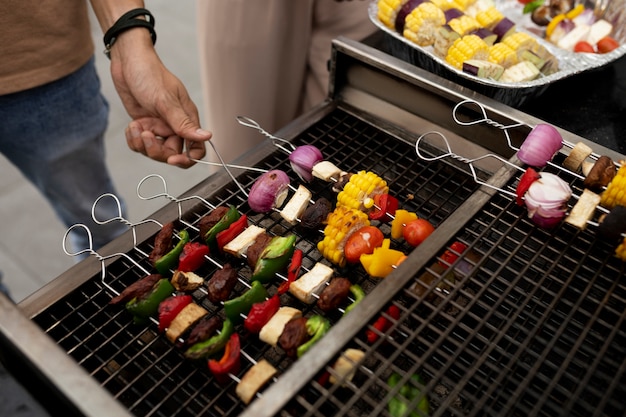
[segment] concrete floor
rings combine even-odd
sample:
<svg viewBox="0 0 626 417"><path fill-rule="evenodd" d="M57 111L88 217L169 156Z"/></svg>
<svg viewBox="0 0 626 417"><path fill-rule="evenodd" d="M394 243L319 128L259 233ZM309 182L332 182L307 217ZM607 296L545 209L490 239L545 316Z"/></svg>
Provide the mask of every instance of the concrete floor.
<svg viewBox="0 0 626 417"><path fill-rule="evenodd" d="M0 269L14 301L18 302L69 268L75 260L64 253L62 243L66 230L41 195L4 157L0 154L0 216L3 220L0 230L2 235L0 242ZM198 165L186 170L153 161L128 149L123 132L129 119L113 87L108 68L108 61L102 52L102 33L96 22L92 30L97 51L96 58L104 94L110 103L111 109L109 127L106 136L107 160L120 196L126 201L128 208L128 221L135 222L148 217L168 201L164 199L142 200L137 197L136 189L141 179L150 174L160 174L166 179L168 192L173 195L180 195L206 177L209 169L206 165ZM199 69L197 55L195 1L174 2L165 0L154 0L148 6L155 17L158 38L156 47L166 66L181 79L198 107L202 109Z"/></svg>

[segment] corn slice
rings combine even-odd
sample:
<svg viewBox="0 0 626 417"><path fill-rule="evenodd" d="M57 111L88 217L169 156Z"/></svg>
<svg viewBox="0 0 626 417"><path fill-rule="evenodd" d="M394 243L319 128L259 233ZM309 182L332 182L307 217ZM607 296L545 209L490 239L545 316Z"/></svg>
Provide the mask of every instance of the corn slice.
<svg viewBox="0 0 626 417"><path fill-rule="evenodd" d="M477 13L475 17L476 19L484 28L491 29L501 20L505 17L494 5L488 8Z"/></svg>
<svg viewBox="0 0 626 417"><path fill-rule="evenodd" d="M341 192L337 195L337 206L345 206L357 210L365 210L371 208L373 204L373 199L374 195L387 193L389 189L386 182L373 172L360 171L352 176Z"/></svg>
<svg viewBox="0 0 626 417"><path fill-rule="evenodd" d="M435 34L439 27L445 24L445 14L441 8L430 2L424 2L414 9L405 19L405 27L403 36L420 46L429 46L433 44L435 40Z"/></svg>
<svg viewBox="0 0 626 417"><path fill-rule="evenodd" d="M370 224L367 214L359 210L350 208L345 206L337 206L335 210L328 215L327 222L324 232L324 239L318 243L317 247L323 257L333 263L343 267L346 263L343 250L346 241L352 233L360 228Z"/></svg>
<svg viewBox="0 0 626 417"><path fill-rule="evenodd" d="M463 62L470 59L487 59L489 54L489 48L485 41L476 35L466 35L455 41L450 47L446 56L446 61L451 65L458 69L462 69Z"/></svg>
<svg viewBox="0 0 626 417"><path fill-rule="evenodd" d="M455 1L453 0L430 0L430 4L431 3L435 5L442 10L445 11L452 8L459 8Z"/></svg>
<svg viewBox="0 0 626 417"><path fill-rule="evenodd" d="M500 42L495 44L489 48L489 54L488 61L493 63L498 64L506 68L510 67L518 63L518 56L516 51L503 42Z"/></svg>
<svg viewBox="0 0 626 417"><path fill-rule="evenodd" d="M453 0L454 7L457 8L462 11L466 11L468 8L470 6L476 2L476 0Z"/></svg>
<svg viewBox="0 0 626 417"><path fill-rule="evenodd" d="M533 51L537 50L536 45L539 43L531 35L523 32L517 32L503 39L502 42L517 52L523 49L527 49Z"/></svg>
<svg viewBox="0 0 626 417"><path fill-rule="evenodd" d="M606 208L611 209L617 205L621 205L626 206L626 164L623 164L618 170L615 176L601 195L601 205Z"/></svg>
<svg viewBox="0 0 626 417"><path fill-rule="evenodd" d="M394 29L397 13L400 9L408 0L379 0L377 4L378 8L377 16L379 20L389 28Z"/></svg>
<svg viewBox="0 0 626 417"><path fill-rule="evenodd" d="M463 15L459 17L451 20L447 23L454 31L461 35L465 35L477 29L481 28L481 24L474 18L468 15Z"/></svg>

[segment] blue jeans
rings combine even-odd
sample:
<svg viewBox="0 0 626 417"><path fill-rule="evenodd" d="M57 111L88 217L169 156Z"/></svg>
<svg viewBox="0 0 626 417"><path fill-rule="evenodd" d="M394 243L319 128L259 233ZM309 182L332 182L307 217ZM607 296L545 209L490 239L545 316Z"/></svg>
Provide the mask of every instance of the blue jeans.
<svg viewBox="0 0 626 417"><path fill-rule="evenodd" d="M104 133L107 127L109 105L100 92L100 83L92 56L89 62L74 73L54 82L18 93L0 96L0 150L47 199L66 228L78 223L84 224L90 229L93 240L93 249L97 249L119 235L127 228L119 221L102 226L93 222L91 212L94 201L104 193L115 193L115 189L105 162ZM98 205L97 219L102 220L110 219L120 215L119 210L113 199L105 198ZM73 233L70 237L75 252L90 247L86 234L80 228L78 233ZM37 216L37 207L24 207L24 215Z"/></svg>

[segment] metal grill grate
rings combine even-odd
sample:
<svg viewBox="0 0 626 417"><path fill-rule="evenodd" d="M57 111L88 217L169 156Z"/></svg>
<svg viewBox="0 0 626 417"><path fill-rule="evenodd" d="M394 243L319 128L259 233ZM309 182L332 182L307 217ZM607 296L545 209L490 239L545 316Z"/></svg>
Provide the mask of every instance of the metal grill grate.
<svg viewBox="0 0 626 417"><path fill-rule="evenodd" d="M311 380L281 412L281 416L324 416L389 415L387 404L399 393L386 382L394 371L402 376L402 385L416 372L424 382L417 387L430 403L430 415L456 416L613 416L626 414L626 325L624 321L626 306L625 264L613 257L614 246L598 240L593 229L583 231L564 223L550 232L534 226L527 217L525 210L504 194L497 194L458 232L457 239L469 245L468 251L453 264L454 275L436 266L441 257L433 258L426 267L394 295L391 302L401 309L402 314L396 325L377 344L369 345L363 338L365 327L345 346L365 351L365 357L357 366L353 380L335 386ZM566 178L578 194L582 191L578 180ZM333 374L332 360L324 369ZM508 186L513 191L516 183L514 178Z"/></svg>
<svg viewBox="0 0 626 417"><path fill-rule="evenodd" d="M34 317L34 321L107 390L135 415L148 416L219 416L240 414L245 407L235 394L235 380L224 387L216 383L204 363L193 363L184 359L182 352L157 333L154 325L134 325L129 315L108 303L112 296L102 284L99 276L95 276ZM477 188L471 177L444 163L424 164L416 158L413 146L387 134L373 125L344 110L336 109L300 134L294 141L295 145L309 143L321 149L326 158L347 171L366 170L375 172L386 180L403 207L428 219L436 226L445 221ZM304 251L303 265L309 268L322 258L315 248L320 236L302 235L298 229L285 224L277 214L262 215L249 212L244 194L232 183L210 196L202 196L216 206L232 204L248 215L250 221L277 235L294 233L298 236L297 247ZM255 336L243 335L242 348L252 360L266 359L278 369L280 376L295 364L282 351L263 344ZM106 266L106 282L118 292L145 274L134 263L122 257ZM380 281L368 277L359 266L335 271L361 285L369 295ZM288 165L286 155L277 150L257 166L268 169L281 168L293 179L297 178ZM126 254L144 268L151 269L145 256L152 250L152 238L151 237ZM193 227L210 209L201 204L185 212L177 227ZM194 299L212 314L222 314L221 306L211 304L201 292L195 292ZM327 183L315 182L309 185L314 196L334 197ZM295 305L306 315L314 310L315 306L305 306L288 294L281 299L282 305ZM259 175L249 170L238 175L238 180L248 189ZM217 268L207 263L197 273L208 279ZM251 272L241 265L239 276L245 281ZM412 249L401 242L394 243L407 253ZM239 283L234 292L237 296L247 288ZM252 365L244 360L240 376ZM330 322L337 322L341 315L329 314ZM382 225L384 233L389 234L388 225ZM276 289L273 284L268 290L271 294ZM363 405L355 405L356 414ZM192 236L197 240L197 232L191 231ZM371 407L381 402L380 396Z"/></svg>

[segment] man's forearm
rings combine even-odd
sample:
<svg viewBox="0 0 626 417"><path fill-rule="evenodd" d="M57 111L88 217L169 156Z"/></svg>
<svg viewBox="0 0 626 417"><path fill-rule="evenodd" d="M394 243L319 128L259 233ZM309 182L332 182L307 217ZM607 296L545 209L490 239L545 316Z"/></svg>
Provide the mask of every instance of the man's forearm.
<svg viewBox="0 0 626 417"><path fill-rule="evenodd" d="M115 0L91 0L92 7L101 27L103 33L110 29L123 14L131 10L144 7L144 0L127 0L123 1ZM127 53L136 53L143 50L152 50L153 41L150 32L146 28L140 27L137 27L125 30L117 35L115 39L115 46L110 49L111 58L117 55ZM140 16L136 19L144 19L144 17Z"/></svg>

